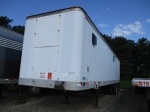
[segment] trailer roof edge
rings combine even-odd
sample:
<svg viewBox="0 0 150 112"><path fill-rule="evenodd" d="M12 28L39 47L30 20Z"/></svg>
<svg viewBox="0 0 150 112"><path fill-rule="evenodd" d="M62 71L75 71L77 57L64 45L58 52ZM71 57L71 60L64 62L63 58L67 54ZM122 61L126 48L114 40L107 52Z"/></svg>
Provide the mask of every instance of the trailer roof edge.
<svg viewBox="0 0 150 112"><path fill-rule="evenodd" d="M30 19L38 17L40 17L48 15L58 14L64 12L72 11L76 9L77 10L78 10L82 11L85 15L86 16L87 16L89 20L87 21L91 20L90 21L96 30L96 31L103 40L114 54L118 59L120 61L119 57L118 57L109 45L106 41L101 34L101 33L95 25L94 23L90 18L86 12L82 7L78 6L72 6L74 7L65 8L53 11L43 13L39 14L31 15L32 16L27 16L26 19Z"/></svg>

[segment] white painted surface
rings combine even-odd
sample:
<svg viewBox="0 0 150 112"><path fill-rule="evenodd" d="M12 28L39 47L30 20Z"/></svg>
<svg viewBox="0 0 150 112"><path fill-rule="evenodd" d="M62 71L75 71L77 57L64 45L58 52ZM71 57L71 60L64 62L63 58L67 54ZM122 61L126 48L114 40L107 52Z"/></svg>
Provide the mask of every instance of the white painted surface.
<svg viewBox="0 0 150 112"><path fill-rule="evenodd" d="M27 19L24 39L23 48L22 60L21 64L20 77L22 79L36 79L47 80L48 74L50 72L52 72L52 81L59 80L59 81L78 82L105 81L120 80L120 62L116 57L114 62L113 59L113 55L115 55L110 49L99 35L93 28L85 18L84 12L79 11L69 11L63 13L36 18L31 19ZM97 38L97 45L95 46L92 45L92 32ZM28 85L25 81L19 81L19 84L23 84ZM45 78L40 78L40 73L45 74ZM89 71L86 69L89 68Z"/></svg>

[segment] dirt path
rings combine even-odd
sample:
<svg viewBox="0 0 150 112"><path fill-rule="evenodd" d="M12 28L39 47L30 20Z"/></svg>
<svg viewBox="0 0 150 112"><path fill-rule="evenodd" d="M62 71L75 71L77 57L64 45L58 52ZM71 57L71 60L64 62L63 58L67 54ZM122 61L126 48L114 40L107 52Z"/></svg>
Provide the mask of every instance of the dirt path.
<svg viewBox="0 0 150 112"><path fill-rule="evenodd" d="M91 94L86 97L78 97L74 95L69 95L69 102L72 102L69 105L63 104L64 99L64 95L61 95L49 94L50 95L42 94L37 95L33 94L27 94L29 93L24 94L24 98L28 100L27 101L25 104L16 105L15 103L18 95L17 93L5 93L3 94L4 98L3 100L0 100L0 112L61 112L86 112L146 112L147 106L146 99L146 95L144 94L135 94L133 90L121 90L118 95L114 96L105 94L101 94L99 100L99 108L94 108L93 110L94 98L94 94Z"/></svg>

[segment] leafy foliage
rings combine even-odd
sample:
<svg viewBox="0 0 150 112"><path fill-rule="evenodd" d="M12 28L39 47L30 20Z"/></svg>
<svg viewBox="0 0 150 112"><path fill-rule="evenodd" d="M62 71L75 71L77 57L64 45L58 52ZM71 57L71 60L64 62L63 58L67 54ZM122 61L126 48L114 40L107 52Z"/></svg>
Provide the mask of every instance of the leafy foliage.
<svg viewBox="0 0 150 112"><path fill-rule="evenodd" d="M149 39L142 37L144 38L140 38L136 43L132 40L127 40L126 38L118 36L114 38L111 37L104 34L103 36L104 38L108 43L119 58L120 60L120 70L121 80L130 80L135 77L144 78L150 77L150 41L147 40Z"/></svg>
<svg viewBox="0 0 150 112"><path fill-rule="evenodd" d="M23 26L17 25L19 26L13 26L12 29L13 30L19 33L24 34L25 27Z"/></svg>
<svg viewBox="0 0 150 112"><path fill-rule="evenodd" d="M24 34L25 27L23 26L17 25L19 26L13 26L13 28L10 24L13 20L8 18L7 16L0 16L0 26L13 30L19 33Z"/></svg>
<svg viewBox="0 0 150 112"><path fill-rule="evenodd" d="M11 29L10 23L14 20L8 18L7 16L0 16L0 26L2 26L6 28Z"/></svg>

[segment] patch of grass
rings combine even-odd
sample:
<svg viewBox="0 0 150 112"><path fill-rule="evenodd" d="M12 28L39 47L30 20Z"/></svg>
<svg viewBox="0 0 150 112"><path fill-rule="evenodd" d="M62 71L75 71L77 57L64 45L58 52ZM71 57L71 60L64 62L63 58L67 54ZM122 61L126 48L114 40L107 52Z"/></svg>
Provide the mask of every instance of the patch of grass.
<svg viewBox="0 0 150 112"><path fill-rule="evenodd" d="M12 91L16 90L16 86L15 88L14 84L4 84L3 89L4 91L9 90L7 91Z"/></svg>
<svg viewBox="0 0 150 112"><path fill-rule="evenodd" d="M133 89L133 87L131 81L120 81L120 89Z"/></svg>

